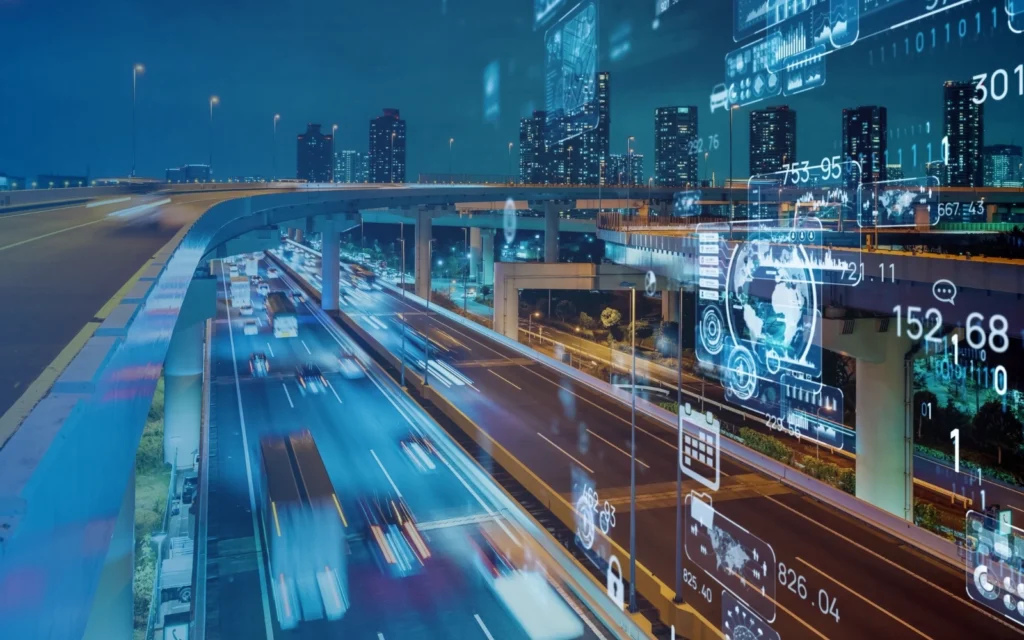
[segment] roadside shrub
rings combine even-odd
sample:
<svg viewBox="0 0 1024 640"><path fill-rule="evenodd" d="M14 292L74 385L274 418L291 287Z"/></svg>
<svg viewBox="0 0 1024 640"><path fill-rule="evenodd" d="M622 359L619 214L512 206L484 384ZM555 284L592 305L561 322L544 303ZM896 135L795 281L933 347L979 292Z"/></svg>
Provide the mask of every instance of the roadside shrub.
<svg viewBox="0 0 1024 640"><path fill-rule="evenodd" d="M780 440L771 436L764 435L750 428L740 428L740 436L745 444L749 447L782 463L791 464L793 457L793 450L787 445Z"/></svg>

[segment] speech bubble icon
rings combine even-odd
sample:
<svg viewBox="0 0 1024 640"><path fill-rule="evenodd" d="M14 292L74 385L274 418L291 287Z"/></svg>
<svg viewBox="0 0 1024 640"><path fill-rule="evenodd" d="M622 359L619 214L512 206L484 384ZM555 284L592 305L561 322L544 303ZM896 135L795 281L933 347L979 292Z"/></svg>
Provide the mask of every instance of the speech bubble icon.
<svg viewBox="0 0 1024 640"><path fill-rule="evenodd" d="M947 302L953 306L957 292L957 288L954 282L947 279L939 279L933 285L933 295L939 302Z"/></svg>

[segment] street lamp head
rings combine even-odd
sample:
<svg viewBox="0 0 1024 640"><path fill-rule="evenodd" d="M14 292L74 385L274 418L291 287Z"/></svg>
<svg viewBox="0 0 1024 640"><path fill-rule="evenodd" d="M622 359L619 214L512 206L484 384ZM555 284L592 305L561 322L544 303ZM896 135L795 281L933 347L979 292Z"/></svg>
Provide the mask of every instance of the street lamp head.
<svg viewBox="0 0 1024 640"><path fill-rule="evenodd" d="M281 118L280 114L275 114L274 117L275 122L279 120Z"/></svg>
<svg viewBox="0 0 1024 640"><path fill-rule="evenodd" d="M215 95L210 97L210 102L211 106L219 104L219 97Z"/></svg>
<svg viewBox="0 0 1024 640"><path fill-rule="evenodd" d="M452 144L454 142L454 138L453 137L449 139L449 143Z"/></svg>
<svg viewBox="0 0 1024 640"><path fill-rule="evenodd" d="M144 72L145 68L143 64L135 64L134 67L134 71L138 74L140 74Z"/></svg>

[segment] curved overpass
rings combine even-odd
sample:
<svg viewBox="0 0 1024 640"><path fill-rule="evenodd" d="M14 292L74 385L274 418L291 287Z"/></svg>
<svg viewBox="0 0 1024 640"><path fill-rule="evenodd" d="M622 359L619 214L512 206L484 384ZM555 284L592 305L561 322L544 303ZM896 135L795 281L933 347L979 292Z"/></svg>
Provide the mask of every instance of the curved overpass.
<svg viewBox="0 0 1024 640"><path fill-rule="evenodd" d="M344 219L366 209L415 209L421 220L454 210L458 204L502 202L508 198L531 203L576 206L602 198L605 207L624 206L628 195L645 195L644 191L595 187L413 186L235 190L203 190L198 194L160 194L140 203L174 219L182 228L136 273L137 283L113 298L105 316L93 318L93 332L69 365L23 419L18 419L0 452L0 627L13 637L80 638L87 624L94 595L128 483L132 480L135 454L156 385L191 284L205 258L221 244L244 234L307 218ZM91 219L18 240L12 251L58 237L78 239L75 250L57 251L55 263L68 274L76 274L87 264L100 264L122 246L109 234L74 234L81 229L119 229L102 223L120 218L117 203L99 206ZM78 298L66 323L80 323L81 315L103 304L105 289ZM125 281L140 256L126 261L104 279ZM48 295L68 295L67 277L56 279ZM30 300L20 320L37 323L35 300ZM671 191L658 189L650 194L656 202L671 202ZM549 206L546 215L549 229L557 230L557 209ZM647 199L634 199L631 206L643 206ZM19 253L27 264L37 256Z"/></svg>

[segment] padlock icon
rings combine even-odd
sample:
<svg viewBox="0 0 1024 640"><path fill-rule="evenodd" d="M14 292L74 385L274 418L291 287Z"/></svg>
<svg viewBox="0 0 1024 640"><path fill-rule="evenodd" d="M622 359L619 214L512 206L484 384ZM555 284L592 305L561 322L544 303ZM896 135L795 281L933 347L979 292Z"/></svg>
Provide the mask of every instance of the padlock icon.
<svg viewBox="0 0 1024 640"><path fill-rule="evenodd" d="M624 593L622 568L618 558L614 555L610 555L607 571L606 582L606 586L607 594L620 609L624 611Z"/></svg>

